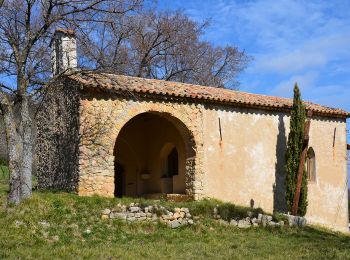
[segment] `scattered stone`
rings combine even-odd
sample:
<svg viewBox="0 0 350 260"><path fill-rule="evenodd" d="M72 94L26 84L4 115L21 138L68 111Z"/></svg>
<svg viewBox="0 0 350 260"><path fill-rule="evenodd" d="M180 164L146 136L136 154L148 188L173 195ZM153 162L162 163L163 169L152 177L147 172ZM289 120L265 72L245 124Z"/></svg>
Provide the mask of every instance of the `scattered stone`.
<svg viewBox="0 0 350 260"><path fill-rule="evenodd" d="M282 227L284 227L284 221L280 220L282 221L279 221L279 225Z"/></svg>
<svg viewBox="0 0 350 260"><path fill-rule="evenodd" d="M127 221L132 222L133 222L137 219L134 217L129 217L128 216Z"/></svg>
<svg viewBox="0 0 350 260"><path fill-rule="evenodd" d="M230 224L230 225L235 226L239 225L238 224L238 223L235 219L231 219Z"/></svg>
<svg viewBox="0 0 350 260"><path fill-rule="evenodd" d="M109 219L109 215L103 215L102 214L101 219Z"/></svg>
<svg viewBox="0 0 350 260"><path fill-rule="evenodd" d="M290 215L284 214L284 217L285 215L288 219L288 222L290 227L304 227L307 223L307 222L306 218L303 217Z"/></svg>
<svg viewBox="0 0 350 260"><path fill-rule="evenodd" d="M273 227L277 226L277 223L273 221L270 221L270 223L269 221L267 225Z"/></svg>
<svg viewBox="0 0 350 260"><path fill-rule="evenodd" d="M135 206L131 206L130 208L129 206L129 210L131 213L135 213L140 211L141 209L139 207Z"/></svg>
<svg viewBox="0 0 350 260"><path fill-rule="evenodd" d="M89 229L88 229L83 232L86 234L90 234L92 231Z"/></svg>
<svg viewBox="0 0 350 260"><path fill-rule="evenodd" d="M181 227L179 226L181 225L179 221L175 220L174 220L170 222L170 227L174 229L175 228Z"/></svg>
<svg viewBox="0 0 350 260"><path fill-rule="evenodd" d="M229 223L229 222L222 219L220 219L218 220L219 224L225 225L228 225Z"/></svg>
<svg viewBox="0 0 350 260"><path fill-rule="evenodd" d="M110 216L110 218L116 218L124 220L126 220L128 216L127 213L123 212L118 212L114 213L110 213L114 215ZM129 216L131 217L134 215ZM131 212L130 214L132 214Z"/></svg>
<svg viewBox="0 0 350 260"><path fill-rule="evenodd" d="M238 222L238 227L241 228L247 228L251 227L251 223L244 219L240 220Z"/></svg>
<svg viewBox="0 0 350 260"><path fill-rule="evenodd" d="M111 210L107 208L103 210L102 211L102 215L109 215L111 212Z"/></svg>
<svg viewBox="0 0 350 260"><path fill-rule="evenodd" d="M181 209L179 208L175 208L174 211L176 213L180 213L181 211Z"/></svg>
<svg viewBox="0 0 350 260"><path fill-rule="evenodd" d="M261 219L261 223L263 227L266 227L269 223L270 222L272 221L272 216L266 215L262 215Z"/></svg>
<svg viewBox="0 0 350 260"><path fill-rule="evenodd" d="M189 219L188 222L189 225L193 225L194 223L195 222L191 219Z"/></svg>
<svg viewBox="0 0 350 260"><path fill-rule="evenodd" d="M187 208L181 208L181 211L187 214L189 214L189 209Z"/></svg>
<svg viewBox="0 0 350 260"><path fill-rule="evenodd" d="M50 227L50 224L49 223L45 221L42 221L38 223L44 228L46 228Z"/></svg>

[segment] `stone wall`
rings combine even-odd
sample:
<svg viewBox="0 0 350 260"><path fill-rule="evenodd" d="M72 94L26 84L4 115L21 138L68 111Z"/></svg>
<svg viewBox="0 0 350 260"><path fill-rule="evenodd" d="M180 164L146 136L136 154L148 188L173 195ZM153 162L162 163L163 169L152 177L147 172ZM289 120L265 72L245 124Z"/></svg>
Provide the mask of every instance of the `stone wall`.
<svg viewBox="0 0 350 260"><path fill-rule="evenodd" d="M202 146L203 140L203 130L202 113L203 107L201 104L174 102L158 99L153 99L141 98L134 95L126 96L108 94L88 93L83 96L80 109L81 121L82 122L80 132L82 137L80 148L80 157L79 161L80 167L79 194L84 195L88 195L97 194L107 196L113 196L114 190L114 147L119 133L124 125L137 115L148 112L154 112L159 113L173 123L184 136L190 136L186 142L187 146L186 175L186 190L187 194L192 194L195 198L199 198L203 196L203 170L202 166L203 154ZM91 134L86 134L88 128L90 130ZM104 124L100 124L101 120Z"/></svg>
<svg viewBox="0 0 350 260"><path fill-rule="evenodd" d="M56 82L55 85L49 86L42 104L42 108L38 114L38 129L36 149L36 155L38 175L38 189L58 189L72 191L76 191L78 184L78 168L79 116L79 97L78 86L67 82Z"/></svg>

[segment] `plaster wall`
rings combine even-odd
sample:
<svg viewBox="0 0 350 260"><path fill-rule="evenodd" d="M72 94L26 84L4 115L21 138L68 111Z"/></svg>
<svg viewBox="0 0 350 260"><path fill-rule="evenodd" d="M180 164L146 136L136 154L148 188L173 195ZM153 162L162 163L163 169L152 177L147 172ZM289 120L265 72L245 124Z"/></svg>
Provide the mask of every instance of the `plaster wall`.
<svg viewBox="0 0 350 260"><path fill-rule="evenodd" d="M289 128L289 116L283 113L279 113L248 109L217 106L207 106L203 114L204 122L204 167L205 171L204 186L204 194L209 197L214 197L225 201L229 201L242 205L260 207L269 212L278 211L286 211L284 197L285 183L284 158ZM316 183L309 183L309 193L308 198L309 202L308 211L306 216L309 221L336 229L346 230L348 225L346 163L346 126L344 120L332 120L325 118L315 118L311 123L310 144L316 152ZM337 128L334 149L333 144L334 128Z"/></svg>

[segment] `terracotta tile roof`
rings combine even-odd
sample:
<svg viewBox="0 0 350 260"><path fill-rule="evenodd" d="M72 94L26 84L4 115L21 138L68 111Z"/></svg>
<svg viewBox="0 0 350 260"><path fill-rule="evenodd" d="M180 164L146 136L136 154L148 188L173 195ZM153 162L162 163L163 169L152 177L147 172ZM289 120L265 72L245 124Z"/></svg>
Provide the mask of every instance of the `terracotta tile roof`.
<svg viewBox="0 0 350 260"><path fill-rule="evenodd" d="M112 74L102 73L88 73L84 72L67 76L70 78L82 84L85 89L93 88L106 89L116 91L150 94L181 98L194 99L200 102L223 103L235 106L252 107L270 110L284 111L290 109L292 105L292 99L255 94L238 91L219 88L201 86L169 81L149 79ZM350 113L343 110L319 105L309 102L305 102L307 108L312 110L317 115L339 117L350 117Z"/></svg>
<svg viewBox="0 0 350 260"><path fill-rule="evenodd" d="M57 28L59 29L56 29L54 34L58 33L62 33L70 36L75 36L75 31L71 29Z"/></svg>

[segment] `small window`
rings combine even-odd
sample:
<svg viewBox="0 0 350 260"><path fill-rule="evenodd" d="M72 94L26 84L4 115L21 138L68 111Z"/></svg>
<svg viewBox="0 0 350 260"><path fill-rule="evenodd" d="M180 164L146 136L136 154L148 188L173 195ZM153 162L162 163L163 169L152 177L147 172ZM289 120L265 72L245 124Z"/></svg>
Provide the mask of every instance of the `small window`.
<svg viewBox="0 0 350 260"><path fill-rule="evenodd" d="M178 153L176 148L173 148L169 155L168 156L167 160L168 172L168 177L171 177L175 175L178 175Z"/></svg>
<svg viewBox="0 0 350 260"><path fill-rule="evenodd" d="M307 154L306 163L307 173L308 181L311 182L315 182L316 180L316 169L315 154L314 149L310 147L308 150Z"/></svg>

